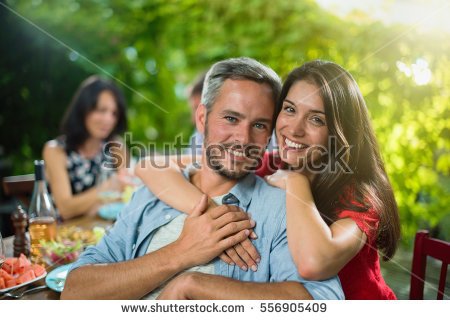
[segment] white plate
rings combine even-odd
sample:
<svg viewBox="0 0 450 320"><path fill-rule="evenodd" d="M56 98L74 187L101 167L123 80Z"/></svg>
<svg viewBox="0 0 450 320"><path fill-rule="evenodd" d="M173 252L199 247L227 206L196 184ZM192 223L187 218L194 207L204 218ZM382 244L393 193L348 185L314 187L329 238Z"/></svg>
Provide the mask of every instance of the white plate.
<svg viewBox="0 0 450 320"><path fill-rule="evenodd" d="M51 289L57 292L61 292L64 288L65 282L68 272L72 265L73 264L68 264L61 266L51 271L48 275L45 282L47 286Z"/></svg>
<svg viewBox="0 0 450 320"><path fill-rule="evenodd" d="M45 273L40 276L33 279L27 282L23 283L22 284L7 288L3 289L0 290L0 293L5 293L12 290L17 289L35 282L42 279L46 277L47 273L46 271Z"/></svg>

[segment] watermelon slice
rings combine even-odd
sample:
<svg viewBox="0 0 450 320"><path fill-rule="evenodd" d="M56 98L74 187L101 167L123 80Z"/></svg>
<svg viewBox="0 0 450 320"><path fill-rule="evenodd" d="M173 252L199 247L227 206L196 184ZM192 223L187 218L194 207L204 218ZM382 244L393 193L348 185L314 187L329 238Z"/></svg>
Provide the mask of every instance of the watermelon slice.
<svg viewBox="0 0 450 320"><path fill-rule="evenodd" d="M17 257L17 259L19 263L19 268L24 268L22 267L30 266L31 264L31 263L25 255L21 253L19 257L18 259Z"/></svg>
<svg viewBox="0 0 450 320"><path fill-rule="evenodd" d="M5 280L5 284L6 282L6 281L14 279L14 277L6 271L2 269L0 269L0 278L6 279Z"/></svg>
<svg viewBox="0 0 450 320"><path fill-rule="evenodd" d="M11 280L7 280L6 283L6 288L12 287L17 285L16 280L17 279L13 279Z"/></svg>
<svg viewBox="0 0 450 320"><path fill-rule="evenodd" d="M31 265L31 266L37 278L38 277L42 275L46 272L45 268L39 265L35 264Z"/></svg>
<svg viewBox="0 0 450 320"><path fill-rule="evenodd" d="M14 272L14 267L16 259L17 258L6 258L3 264L2 269L9 273L9 274L13 274Z"/></svg>
<svg viewBox="0 0 450 320"><path fill-rule="evenodd" d="M21 284L32 280L36 278L35 274L33 270L28 270L28 271L20 275L17 279L17 284Z"/></svg>

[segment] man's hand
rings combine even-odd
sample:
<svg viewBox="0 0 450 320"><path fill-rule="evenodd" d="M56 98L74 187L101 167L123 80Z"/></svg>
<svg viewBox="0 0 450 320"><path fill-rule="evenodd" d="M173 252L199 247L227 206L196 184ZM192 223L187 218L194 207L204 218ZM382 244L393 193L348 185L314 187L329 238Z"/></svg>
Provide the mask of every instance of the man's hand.
<svg viewBox="0 0 450 320"><path fill-rule="evenodd" d="M207 263L229 248L234 246L247 239L250 233L249 229L253 228L255 224L254 220L249 220L247 214L235 206L223 205L210 210L205 214L208 204L206 195L203 195L202 199L191 214L186 218L184 226L180 236L173 244L177 249L177 253L185 260L184 263L187 264L187 268L198 265Z"/></svg>

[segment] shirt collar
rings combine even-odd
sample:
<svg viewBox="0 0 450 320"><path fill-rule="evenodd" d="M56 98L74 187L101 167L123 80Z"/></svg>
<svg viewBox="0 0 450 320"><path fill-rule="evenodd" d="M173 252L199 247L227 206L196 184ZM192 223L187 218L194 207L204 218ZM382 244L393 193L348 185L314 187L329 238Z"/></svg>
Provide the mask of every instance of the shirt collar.
<svg viewBox="0 0 450 320"><path fill-rule="evenodd" d="M256 182L256 178L253 173L249 173L243 178L238 181L231 189L227 194L231 194L236 197L239 201L239 206L244 208L248 206L252 198L254 187ZM189 165L182 171L186 179L189 179L190 173L193 169L195 165Z"/></svg>
<svg viewBox="0 0 450 320"><path fill-rule="evenodd" d="M248 206L252 198L253 193L256 180L256 176L252 173L248 173L244 178L240 179L236 185L229 191L229 194L233 194L239 201L239 206L245 208Z"/></svg>

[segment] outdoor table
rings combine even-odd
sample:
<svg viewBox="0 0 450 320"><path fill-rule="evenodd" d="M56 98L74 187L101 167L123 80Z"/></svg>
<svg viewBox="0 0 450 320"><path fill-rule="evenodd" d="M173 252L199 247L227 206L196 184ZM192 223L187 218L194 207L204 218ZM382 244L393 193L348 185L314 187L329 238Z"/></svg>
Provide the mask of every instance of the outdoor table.
<svg viewBox="0 0 450 320"><path fill-rule="evenodd" d="M84 217L75 218L65 221L57 226L59 227L70 227L74 226L78 227L82 229L91 229L95 227L102 227L106 228L110 227L114 223L110 220L104 220L97 216L82 216ZM54 291L49 288L45 289L37 292L24 295L20 300L60 300L60 293ZM6 257L13 257L13 244L14 236L4 238L4 243L6 251ZM28 289L39 286L45 285L45 278L24 287L24 288ZM47 269L47 273L53 269L57 266L48 268ZM0 299L2 298L0 295Z"/></svg>

